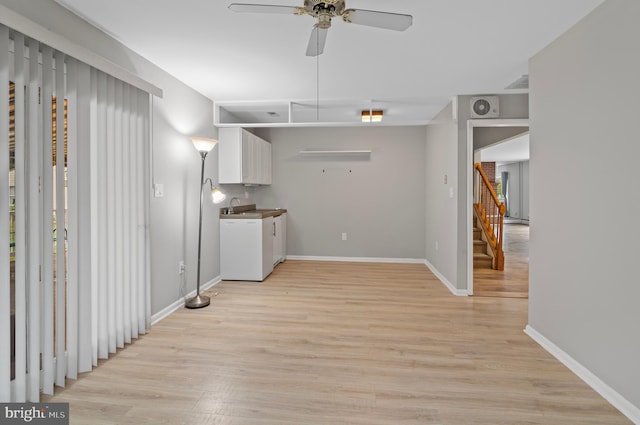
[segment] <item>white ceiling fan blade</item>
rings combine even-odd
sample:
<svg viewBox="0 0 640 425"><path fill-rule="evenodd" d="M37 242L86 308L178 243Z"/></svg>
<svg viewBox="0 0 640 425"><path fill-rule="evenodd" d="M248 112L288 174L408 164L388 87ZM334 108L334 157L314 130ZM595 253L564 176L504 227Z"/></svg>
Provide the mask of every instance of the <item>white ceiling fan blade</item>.
<svg viewBox="0 0 640 425"><path fill-rule="evenodd" d="M289 6L271 5L253 4L231 3L228 8L234 12L247 13L261 13L284 14L298 14L300 8Z"/></svg>
<svg viewBox="0 0 640 425"><path fill-rule="evenodd" d="M317 56L323 53L324 48L326 40L328 29L320 29L316 24L312 31L307 48L306 56Z"/></svg>
<svg viewBox="0 0 640 425"><path fill-rule="evenodd" d="M399 31L405 30L412 25L412 16L410 15L376 11L357 9L348 9L342 15L345 22L374 27Z"/></svg>

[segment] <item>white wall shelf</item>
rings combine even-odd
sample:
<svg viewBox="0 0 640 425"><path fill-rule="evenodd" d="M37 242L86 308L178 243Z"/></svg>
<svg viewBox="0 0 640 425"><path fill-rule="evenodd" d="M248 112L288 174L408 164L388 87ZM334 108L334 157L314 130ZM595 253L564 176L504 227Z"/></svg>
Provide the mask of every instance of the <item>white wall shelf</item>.
<svg viewBox="0 0 640 425"><path fill-rule="evenodd" d="M317 156L340 156L344 155L345 156L367 156L371 154L371 150L303 150L299 152L300 155Z"/></svg>

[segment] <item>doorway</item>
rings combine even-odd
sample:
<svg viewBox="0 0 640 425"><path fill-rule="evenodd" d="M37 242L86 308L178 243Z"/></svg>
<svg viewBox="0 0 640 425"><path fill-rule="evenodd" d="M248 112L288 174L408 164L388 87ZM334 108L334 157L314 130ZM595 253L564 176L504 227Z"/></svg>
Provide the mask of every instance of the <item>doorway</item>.
<svg viewBox="0 0 640 425"><path fill-rule="evenodd" d="M481 120L468 120L467 125L467 198L467 291L469 295L508 297L528 297L528 248L529 230L528 225L522 221L505 223L503 248L505 252L505 271L498 271L490 269L474 270L474 233L473 192L474 184L472 171L474 163L483 161L481 151L501 142L506 143L517 136L528 132L529 126L529 119L485 119Z"/></svg>

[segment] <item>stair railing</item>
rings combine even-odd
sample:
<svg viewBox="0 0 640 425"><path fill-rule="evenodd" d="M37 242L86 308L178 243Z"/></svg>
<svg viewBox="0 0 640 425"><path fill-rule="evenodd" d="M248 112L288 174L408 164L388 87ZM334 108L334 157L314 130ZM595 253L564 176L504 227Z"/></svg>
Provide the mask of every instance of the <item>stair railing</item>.
<svg viewBox="0 0 640 425"><path fill-rule="evenodd" d="M504 270L503 231L504 216L506 209L504 203L500 202L492 186L482 168L480 163L475 163L475 177L474 181L476 185L474 193L474 209L482 230L494 257L493 264L493 268L497 270Z"/></svg>

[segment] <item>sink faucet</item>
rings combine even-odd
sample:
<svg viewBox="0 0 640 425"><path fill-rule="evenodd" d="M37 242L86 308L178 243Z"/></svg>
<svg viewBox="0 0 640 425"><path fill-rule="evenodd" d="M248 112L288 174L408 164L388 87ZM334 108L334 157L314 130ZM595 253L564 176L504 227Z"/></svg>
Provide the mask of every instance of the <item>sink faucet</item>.
<svg viewBox="0 0 640 425"><path fill-rule="evenodd" d="M232 214L234 213L233 206L233 202L234 200L237 201L237 205L239 206L240 204L240 200L236 197L232 197L230 201L228 210L228 214Z"/></svg>

